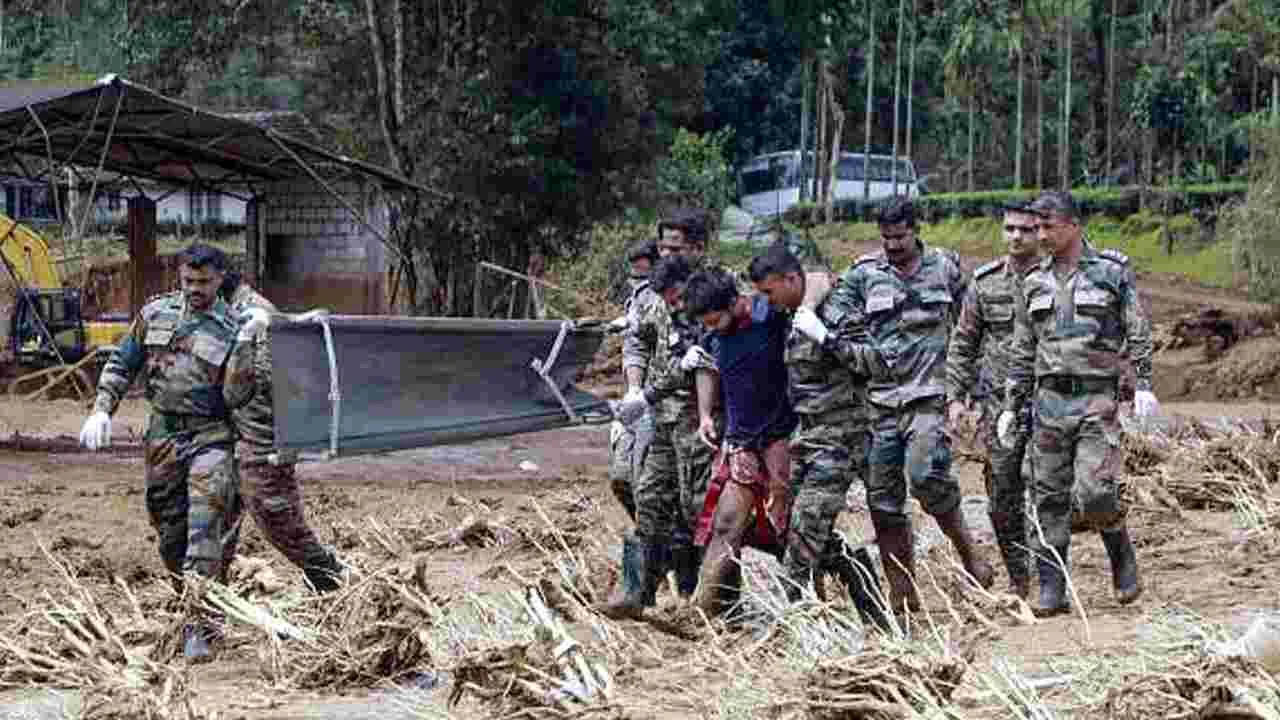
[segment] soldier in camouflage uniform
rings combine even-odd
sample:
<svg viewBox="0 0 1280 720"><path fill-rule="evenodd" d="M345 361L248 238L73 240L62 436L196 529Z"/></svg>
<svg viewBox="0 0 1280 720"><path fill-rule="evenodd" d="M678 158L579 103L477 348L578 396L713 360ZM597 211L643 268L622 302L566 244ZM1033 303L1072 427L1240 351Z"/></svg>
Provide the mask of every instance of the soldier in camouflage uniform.
<svg viewBox="0 0 1280 720"><path fill-rule="evenodd" d="M681 367L700 333L680 311L684 283L701 262L705 241L705 226L695 213L678 214L660 224L659 252L663 257L651 277L651 290L664 302L651 302L637 318L632 349L646 358L642 379L633 363L627 367L627 383L642 381L642 390L631 389L618 407L618 415L626 424L634 424L651 414L655 424L654 434L635 480L636 526L632 544L625 544L622 596L600 607L601 612L613 618L634 617L653 604L657 584L669 567L676 571L678 592L687 598L695 591L702 555L693 542L693 529L704 502L714 451L698 438L698 403L709 402L707 387L714 387L705 374L712 369L709 358Z"/></svg>
<svg viewBox="0 0 1280 720"><path fill-rule="evenodd" d="M783 565L791 582L787 593L794 602L810 582L817 583L824 571L832 573L845 584L864 622L885 623L870 587L879 582L865 548L851 549L834 529L836 518L846 508L848 492L855 479L862 483L866 468L867 432L866 379L870 372L855 374L849 367L879 362L874 353L853 338L840 338L825 328L841 326L841 318L833 313L825 294L811 299L813 306L805 305L807 279L799 260L780 244L750 262L749 274L757 289L779 307L794 311L793 324L787 338L785 352L790 398L800 423L791 440L793 499Z"/></svg>
<svg viewBox="0 0 1280 720"><path fill-rule="evenodd" d="M628 391L634 388L642 390L649 359L644 344L635 334L641 316L647 313L650 304L662 301L650 288L649 280L652 268L658 259L657 243L652 239L639 242L628 250L627 260L630 267L629 283L631 291L624 307L623 369ZM609 474L612 491L633 521L636 513L633 492L634 477L642 464L643 454L653 433L652 418L644 418L635 430L616 420L610 426L610 459ZM638 435L640 451L636 451Z"/></svg>
<svg viewBox="0 0 1280 720"><path fill-rule="evenodd" d="M1029 431L1029 413L1024 412L1012 447L1007 448L996 438L996 419L1003 408L1005 383L1012 349L1015 305L1021 294L1021 279L1038 260L1037 216L1023 207L1010 207L1004 212L1003 231L1009 254L975 269L947 353L946 384L948 400L948 424L953 432L958 431L967 396L981 400L979 431L987 453L983 466L989 505L989 513L1013 593L1025 599L1029 591L1030 573L1025 520L1025 480L1022 469Z"/></svg>
<svg viewBox="0 0 1280 720"><path fill-rule="evenodd" d="M1134 550L1118 495L1117 481L1122 459L1117 390L1126 352L1136 374L1134 416L1145 417L1158 412L1158 403L1151 389L1151 330L1139 301L1134 272L1124 254L1110 250L1099 252L1086 241L1070 194L1048 191L1029 207L1039 213L1039 238L1049 254L1023 280L1023 301L1019 302L1005 407L998 420L998 432L1005 445L1013 445L1017 414L1032 395L1034 426L1029 449L1032 471L1032 495L1046 548L1038 556L1040 595L1036 613L1045 617L1069 611L1065 573L1068 566L1073 496L1087 524L1099 530L1109 556L1117 601L1124 605L1136 601L1142 592Z"/></svg>
<svg viewBox="0 0 1280 720"><path fill-rule="evenodd" d="M860 258L842 277L827 299L832 312L851 327L851 337L865 335L880 353L887 370L871 378L868 387L872 431L867 488L867 498L895 611L920 607L913 579L913 537L906 505L908 488L955 546L966 571L985 588L992 582L992 568L980 557L962 516L959 485L950 474L952 455L944 425L945 399L944 376L948 340L966 287L956 254L927 248L917 237L914 209L909 200L898 199L882 210L878 221L884 251Z"/></svg>
<svg viewBox="0 0 1280 720"><path fill-rule="evenodd" d="M274 421L272 399L270 345L266 334L269 315L277 311L273 304L240 279L238 273L228 272L222 291L229 299L231 315L240 322L240 331L228 362L223 394L237 433L235 452L241 480L241 498L260 529L272 545L303 571L314 590L323 593L337 588L341 569L332 551L324 546L306 522L300 487L293 464L273 465L268 458L274 450ZM234 543L228 543L228 564L234 551Z"/></svg>
<svg viewBox="0 0 1280 720"><path fill-rule="evenodd" d="M145 394L151 409L145 435L145 500L165 567L177 580L184 572L212 579L223 575L226 546L235 536L241 510L238 479L232 452L233 432L222 393L225 370L238 326L217 292L227 266L225 255L218 249L197 243L181 254L180 276L182 292L163 295L147 303L101 373L93 411L81 432L81 443L95 450L110 443L110 418L139 373L145 378ZM208 657L211 633L206 623L187 626L184 635L184 654L194 659Z"/></svg>

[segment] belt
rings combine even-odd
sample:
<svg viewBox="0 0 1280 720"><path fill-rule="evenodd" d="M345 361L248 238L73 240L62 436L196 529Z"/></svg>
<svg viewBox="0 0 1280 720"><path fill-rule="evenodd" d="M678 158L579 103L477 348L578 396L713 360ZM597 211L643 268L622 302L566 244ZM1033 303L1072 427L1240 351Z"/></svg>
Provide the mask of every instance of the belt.
<svg viewBox="0 0 1280 720"><path fill-rule="evenodd" d="M213 417L188 414L169 413L153 411L151 415L151 423L153 428L168 434L200 429L219 423L220 419Z"/></svg>
<svg viewBox="0 0 1280 720"><path fill-rule="evenodd" d="M1117 386L1117 379L1109 377L1091 377L1055 375L1042 377L1037 380L1038 387L1049 389L1064 395L1080 395L1104 392L1115 393Z"/></svg>

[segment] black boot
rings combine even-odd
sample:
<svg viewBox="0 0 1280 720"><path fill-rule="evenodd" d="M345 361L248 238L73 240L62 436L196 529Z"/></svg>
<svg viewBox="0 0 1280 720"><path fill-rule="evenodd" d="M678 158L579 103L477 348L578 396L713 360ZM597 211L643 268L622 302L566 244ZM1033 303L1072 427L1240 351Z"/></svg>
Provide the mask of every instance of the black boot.
<svg viewBox="0 0 1280 720"><path fill-rule="evenodd" d="M1036 617L1051 617L1069 612L1069 599L1066 575L1066 570L1069 566L1069 545L1065 545L1055 548L1063 563L1059 565L1050 547L1045 547L1037 557L1037 562L1040 584L1040 591L1038 605L1032 609Z"/></svg>
<svg viewBox="0 0 1280 720"><path fill-rule="evenodd" d="M611 600L596 606L598 612L612 619L635 619L641 616L645 608L654 605L662 557L662 547L642 542L629 533L623 540L622 581L618 596Z"/></svg>
<svg viewBox="0 0 1280 720"><path fill-rule="evenodd" d="M703 551L700 547L690 545L671 548L671 558L677 581L677 592L682 599L687 599L691 597L697 588Z"/></svg>
<svg viewBox="0 0 1280 720"><path fill-rule="evenodd" d="M324 554L313 561L309 561L303 569L305 577L309 585L319 594L324 594L338 589L341 585L342 567L331 550L325 549Z"/></svg>
<svg viewBox="0 0 1280 720"><path fill-rule="evenodd" d="M207 621L197 621L183 626L183 657L190 662L197 663L207 662L213 659L212 643L217 638L217 633Z"/></svg>
<svg viewBox="0 0 1280 720"><path fill-rule="evenodd" d="M1020 517L1015 520L1006 513L993 512L989 514L1009 579L1009 592L1024 600L1028 599L1030 588L1030 559L1028 555L1026 532Z"/></svg>
<svg viewBox="0 0 1280 720"><path fill-rule="evenodd" d="M994 580L994 572L990 564L980 557L976 543L966 525L962 510L958 506L951 511L934 517L938 525L951 542L960 557L965 570L983 589L990 588Z"/></svg>
<svg viewBox="0 0 1280 720"><path fill-rule="evenodd" d="M1143 589L1139 577L1135 551L1126 526L1116 530L1102 531L1101 536L1109 556L1116 599L1121 606L1131 604L1139 598Z"/></svg>
<svg viewBox="0 0 1280 720"><path fill-rule="evenodd" d="M877 541L889 591L890 609L897 614L905 610L917 612L922 608L914 582L914 553L912 529L909 522L902 522L896 518L872 511L872 518L877 534Z"/></svg>
<svg viewBox="0 0 1280 720"><path fill-rule="evenodd" d="M824 555L824 570L834 575L846 588L864 626L888 630L891 626L887 617L879 577L869 553L865 547L853 548L847 544L846 538L836 533L828 543Z"/></svg>

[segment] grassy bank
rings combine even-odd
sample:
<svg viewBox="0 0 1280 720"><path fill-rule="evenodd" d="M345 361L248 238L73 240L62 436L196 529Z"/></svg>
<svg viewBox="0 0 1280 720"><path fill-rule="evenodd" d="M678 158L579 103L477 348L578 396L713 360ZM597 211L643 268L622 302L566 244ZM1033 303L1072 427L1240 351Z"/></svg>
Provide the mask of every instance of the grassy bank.
<svg viewBox="0 0 1280 720"><path fill-rule="evenodd" d="M1223 240L1202 238L1199 224L1189 215L1162 216L1141 212L1122 220L1105 217L1092 218L1085 227L1089 238L1097 247L1117 249L1129 256L1139 271L1177 274L1202 284L1215 287L1236 287L1241 279L1233 266L1230 242ZM955 250L965 255L982 258L995 257L1004 251L999 221L993 218L955 218L922 226L921 233L926 243ZM859 253L878 242L876 225L870 223L840 223L814 228L813 233L820 247L832 257L836 269L847 267Z"/></svg>

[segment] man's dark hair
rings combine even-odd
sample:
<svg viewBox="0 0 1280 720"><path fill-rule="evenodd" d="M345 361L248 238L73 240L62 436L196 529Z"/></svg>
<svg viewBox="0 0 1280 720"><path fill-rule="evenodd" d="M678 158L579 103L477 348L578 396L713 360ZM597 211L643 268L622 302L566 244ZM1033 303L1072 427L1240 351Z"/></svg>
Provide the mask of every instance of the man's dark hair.
<svg viewBox="0 0 1280 720"><path fill-rule="evenodd" d="M658 231L659 237L663 230L668 228L682 230L688 242L705 247L707 242L709 220L706 212L700 209L692 208L678 208L668 213L658 224Z"/></svg>
<svg viewBox="0 0 1280 720"><path fill-rule="evenodd" d="M684 284L689 280L692 273L692 269L687 259L679 255L674 255L660 260L650 274L650 289L659 294Z"/></svg>
<svg viewBox="0 0 1280 720"><path fill-rule="evenodd" d="M803 273L803 268L798 258L789 251L784 243L779 242L770 246L764 253L753 258L748 267L748 273L750 280L754 283L763 282L770 274Z"/></svg>
<svg viewBox="0 0 1280 720"><path fill-rule="evenodd" d="M223 251L215 247L201 243L195 243L181 253L179 259L180 265L187 265L193 268L199 269L207 266L216 271L225 272L228 267L227 257Z"/></svg>
<svg viewBox="0 0 1280 720"><path fill-rule="evenodd" d="M879 225L893 225L904 224L913 229L917 227L913 201L906 198L895 198L880 209L877 219Z"/></svg>
<svg viewBox="0 0 1280 720"><path fill-rule="evenodd" d="M685 289L684 304L686 314L693 319L707 313L728 310L738 298L737 283L732 275L722 270L708 270L696 273L690 277Z"/></svg>
<svg viewBox="0 0 1280 720"><path fill-rule="evenodd" d="M1047 214L1054 213L1076 221L1080 216L1071 194L1065 191L1044 191L1029 206L1032 212L1042 216Z"/></svg>
<svg viewBox="0 0 1280 720"><path fill-rule="evenodd" d="M223 281L219 287L218 294L225 300L230 301L238 287L242 284L242 275L237 271L233 270L229 270L225 272Z"/></svg>
<svg viewBox="0 0 1280 720"><path fill-rule="evenodd" d="M626 259L629 264L643 259L648 259L652 263L656 263L659 256L656 240L651 238L633 243L628 249Z"/></svg>

